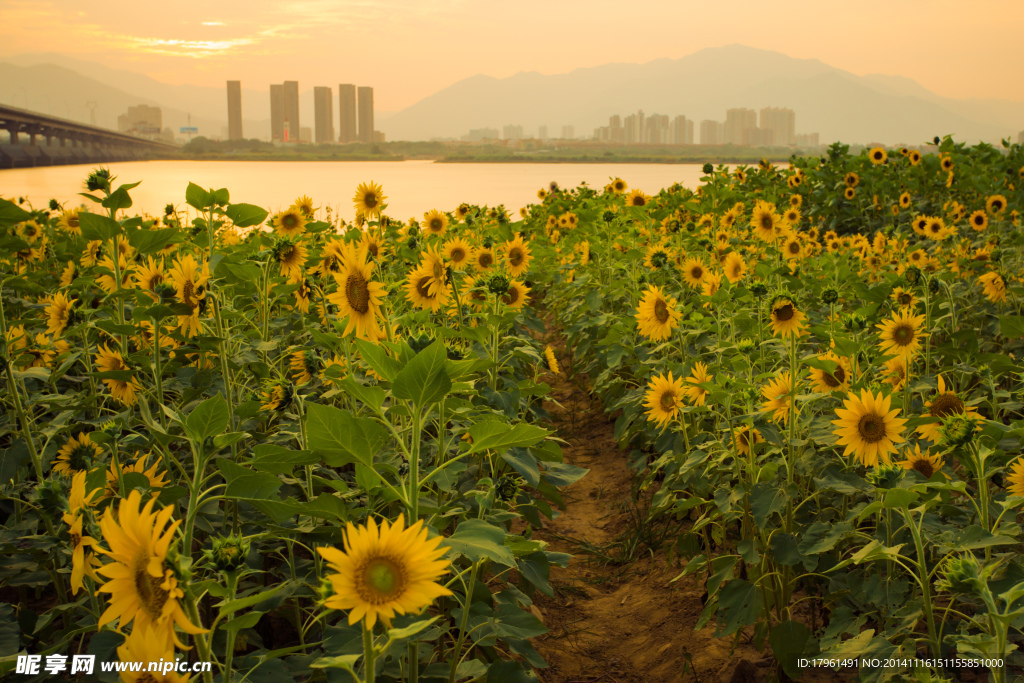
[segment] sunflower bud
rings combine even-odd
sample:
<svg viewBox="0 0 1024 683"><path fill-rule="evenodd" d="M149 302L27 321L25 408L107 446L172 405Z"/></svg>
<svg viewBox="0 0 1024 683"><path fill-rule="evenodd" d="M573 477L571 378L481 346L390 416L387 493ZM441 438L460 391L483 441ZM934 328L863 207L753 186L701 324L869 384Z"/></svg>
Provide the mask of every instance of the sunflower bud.
<svg viewBox="0 0 1024 683"><path fill-rule="evenodd" d="M603 221L607 223L611 222L615 217L615 213L609 210L603 211L602 217Z"/></svg>
<svg viewBox="0 0 1024 683"><path fill-rule="evenodd" d="M706 175L712 174L714 169L713 165L710 163L705 163L702 168L702 172Z"/></svg>
<svg viewBox="0 0 1024 683"><path fill-rule="evenodd" d="M505 474L500 477L494 485L498 499L506 502L513 501L519 492L525 481L522 477L512 474Z"/></svg>
<svg viewBox="0 0 1024 683"><path fill-rule="evenodd" d="M60 205L57 201L56 199L51 199L48 206L51 211L57 211L60 209Z"/></svg>
<svg viewBox="0 0 1024 683"><path fill-rule="evenodd" d="M940 290L940 284L938 280L934 278L928 281L928 289L930 294L934 296L938 294Z"/></svg>
<svg viewBox="0 0 1024 683"><path fill-rule="evenodd" d="M418 239L414 236L409 236L406 242L406 245L409 249L414 250L418 247Z"/></svg>
<svg viewBox="0 0 1024 683"><path fill-rule="evenodd" d="M206 557L220 572L235 572L244 566L249 550L249 543L239 536L229 536L214 539L212 550L203 551Z"/></svg>
<svg viewBox="0 0 1024 683"><path fill-rule="evenodd" d="M164 208L164 216L172 216L175 212L174 205L169 203Z"/></svg>
<svg viewBox="0 0 1024 683"><path fill-rule="evenodd" d="M416 337L411 337L408 341L410 347L418 354L430 345L434 340L428 335L424 333Z"/></svg>
<svg viewBox="0 0 1024 683"><path fill-rule="evenodd" d="M739 353L744 354L748 353L754 349L755 345L754 341L748 337L743 337L737 341L736 345L736 349Z"/></svg>
<svg viewBox="0 0 1024 683"><path fill-rule="evenodd" d="M910 285L917 285L921 278L921 270L914 266L909 266L904 273L904 277Z"/></svg>
<svg viewBox="0 0 1024 683"><path fill-rule="evenodd" d="M843 316L843 328L848 332L853 333L861 331L866 327L867 323L866 319L858 313L851 313Z"/></svg>
<svg viewBox="0 0 1024 683"><path fill-rule="evenodd" d="M839 293L837 289L833 287L826 287L822 292L822 301L826 304L830 305L836 303L839 299Z"/></svg>
<svg viewBox="0 0 1024 683"><path fill-rule="evenodd" d="M108 168L99 168L90 173L86 180L86 186L89 191L95 191L102 190L106 192L110 191L112 176Z"/></svg>
<svg viewBox="0 0 1024 683"><path fill-rule="evenodd" d="M964 556L948 558L941 570L941 575L936 584L937 590L959 593L973 593L979 585L980 568L976 558L972 555L964 555Z"/></svg>
<svg viewBox="0 0 1024 683"><path fill-rule="evenodd" d="M334 596L335 592L331 580L325 576L321 578L321 580L316 589L316 601L319 606L324 607L327 600Z"/></svg>
<svg viewBox="0 0 1024 683"><path fill-rule="evenodd" d="M760 299L767 295L768 289L767 285L762 282L758 281L753 283L750 287L750 291L756 298Z"/></svg>
<svg viewBox="0 0 1024 683"><path fill-rule="evenodd" d="M487 287L490 293L496 296L503 296L507 294L511 282L508 276L501 274L497 274L488 279Z"/></svg>
<svg viewBox="0 0 1024 683"><path fill-rule="evenodd" d="M942 437L942 444L947 447L960 446L964 446L970 443L973 439L975 431L975 425L974 421L963 414L953 414L944 418L940 432Z"/></svg>
<svg viewBox="0 0 1024 683"><path fill-rule="evenodd" d="M896 465L886 464L881 464L869 471L868 478L875 488L886 489L895 488L902 476L904 471L902 467Z"/></svg>

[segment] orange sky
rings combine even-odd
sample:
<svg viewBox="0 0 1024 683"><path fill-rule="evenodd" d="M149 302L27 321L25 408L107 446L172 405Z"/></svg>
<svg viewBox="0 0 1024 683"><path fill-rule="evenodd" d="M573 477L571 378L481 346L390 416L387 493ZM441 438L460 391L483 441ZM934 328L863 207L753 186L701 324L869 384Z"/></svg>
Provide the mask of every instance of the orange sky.
<svg viewBox="0 0 1024 683"><path fill-rule="evenodd" d="M559 73L610 62L635 62L681 57L703 48L736 43L779 51L797 58L814 58L857 74L880 73L910 77L937 94L952 97L1024 98L1024 72L1019 67L1021 37L1024 33L1024 3L1019 0L859 0L847 3L820 0L736 0L726 3L667 0L628 2L601 0L287 0L177 0L162 4L143 0L0 0L0 57L52 51L146 74L167 83L222 86L226 79L241 79L245 88L263 89L271 82L298 80L302 89L345 82L374 86L377 110L396 111L463 78L480 73L501 77L524 71Z"/></svg>

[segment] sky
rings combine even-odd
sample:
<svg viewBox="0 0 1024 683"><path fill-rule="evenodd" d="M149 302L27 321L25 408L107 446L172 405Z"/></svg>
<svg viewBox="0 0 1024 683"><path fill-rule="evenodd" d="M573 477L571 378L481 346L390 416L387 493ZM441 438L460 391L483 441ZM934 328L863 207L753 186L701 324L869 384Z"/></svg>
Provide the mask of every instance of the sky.
<svg viewBox="0 0 1024 683"><path fill-rule="evenodd" d="M242 80L243 87L263 90L271 83L298 79L301 88L348 83L373 86L376 109L394 112L468 76L483 74L501 78L526 70L552 74L614 62L641 63L662 58L679 58L708 47L739 44L781 52L795 58L813 58L859 75L878 73L908 77L940 95L956 98L1024 99L1024 71L1019 68L1020 36L1024 34L1024 3L1020 0L861 0L852 3L820 0L732 0L726 3L673 0L518 0L179 0L163 3L135 0L0 0L0 58L51 51L145 74L165 83L223 87L225 80Z"/></svg>

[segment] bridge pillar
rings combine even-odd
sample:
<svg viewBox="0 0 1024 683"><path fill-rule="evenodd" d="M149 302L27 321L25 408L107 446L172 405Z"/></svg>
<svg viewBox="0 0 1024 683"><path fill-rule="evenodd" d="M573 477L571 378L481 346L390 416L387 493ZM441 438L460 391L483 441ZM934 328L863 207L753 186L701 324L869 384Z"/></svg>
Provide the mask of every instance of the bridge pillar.
<svg viewBox="0 0 1024 683"><path fill-rule="evenodd" d="M25 130L29 137L29 142L30 146L36 146L36 137L41 133L42 127L38 125L28 125Z"/></svg>
<svg viewBox="0 0 1024 683"><path fill-rule="evenodd" d="M6 129L10 136L10 144L15 145L19 145L19 140L20 124L10 124Z"/></svg>

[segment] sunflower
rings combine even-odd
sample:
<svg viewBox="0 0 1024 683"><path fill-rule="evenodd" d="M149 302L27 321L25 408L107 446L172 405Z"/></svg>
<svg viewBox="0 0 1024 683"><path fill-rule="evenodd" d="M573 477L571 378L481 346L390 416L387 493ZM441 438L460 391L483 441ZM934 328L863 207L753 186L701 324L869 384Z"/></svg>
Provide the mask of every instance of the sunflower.
<svg viewBox="0 0 1024 683"><path fill-rule="evenodd" d="M1006 302L1006 287L1005 282L1001 276L995 272L989 272L982 275L978 278L977 282L983 286L984 292L990 302Z"/></svg>
<svg viewBox="0 0 1024 683"><path fill-rule="evenodd" d="M123 405L133 405L137 400L136 392L141 391L141 387L133 375L126 379L102 379L104 383L110 391L113 398ZM97 369L100 373L112 372L122 372L130 370L124 362L122 354L106 345L98 347L98 353L94 356Z"/></svg>
<svg viewBox="0 0 1024 683"><path fill-rule="evenodd" d="M654 244L647 248L644 260L644 265L650 269L660 269L665 267L673 258L673 250L664 244Z"/></svg>
<svg viewBox="0 0 1024 683"><path fill-rule="evenodd" d="M708 297L714 296L719 290L721 286L722 278L721 273L715 272L708 272L701 284L701 292L703 296ZM712 304L708 303L704 303L704 308L710 308Z"/></svg>
<svg viewBox="0 0 1024 683"><path fill-rule="evenodd" d="M983 419L974 407L966 406L953 390L948 390L941 373L938 377L938 388L936 396L931 400L926 402L924 406L928 413L921 418L929 420L918 426L915 430L922 438L937 444L941 438L940 430L944 419L953 415L964 415L971 419L979 422Z"/></svg>
<svg viewBox="0 0 1024 683"><path fill-rule="evenodd" d="M850 363L848 359L837 355L832 350L822 355L818 355L818 360L826 360L837 364L832 372L817 368L811 368L810 373L811 384L817 393L827 393L840 390L847 391L851 375Z"/></svg>
<svg viewBox="0 0 1024 683"><path fill-rule="evenodd" d="M893 387L893 391L900 391L907 377L907 365L906 358L898 356L884 361L885 370L883 377L883 381L889 384Z"/></svg>
<svg viewBox="0 0 1024 683"><path fill-rule="evenodd" d="M59 450L56 458L52 467L52 472L65 476L73 476L79 473L89 470L94 462L100 460L102 456L102 451L99 446L92 442L90 434L85 431L76 436L72 436Z"/></svg>
<svg viewBox="0 0 1024 683"><path fill-rule="evenodd" d="M642 207L647 205L652 198L638 189L634 189L626 195L626 206L635 207Z"/></svg>
<svg viewBox="0 0 1024 683"><path fill-rule="evenodd" d="M319 367L320 363L315 351L310 350L293 352L289 358L289 365L291 372L291 379L297 385L302 385L312 381L319 373Z"/></svg>
<svg viewBox="0 0 1024 683"><path fill-rule="evenodd" d="M280 213L274 218L272 223L276 231L281 237L288 238L297 237L305 232L306 220L305 214L298 208L293 206Z"/></svg>
<svg viewBox="0 0 1024 683"><path fill-rule="evenodd" d="M648 385L644 405L647 409L648 420L656 422L663 428L678 415L679 409L683 405L682 398L686 392L684 388L682 378L674 379L670 371L667 377L661 374L651 380Z"/></svg>
<svg viewBox="0 0 1024 683"><path fill-rule="evenodd" d="M876 165L880 165L886 163L887 157L888 159L886 150L880 147L875 147L870 150L869 157L872 163Z"/></svg>
<svg viewBox="0 0 1024 683"><path fill-rule="evenodd" d="M876 325L880 332L880 349L889 355L908 357L920 349L920 340L924 335L922 328L925 319L924 315L914 315L911 308L902 308L901 310L892 314L892 319Z"/></svg>
<svg viewBox="0 0 1024 683"><path fill-rule="evenodd" d="M670 337L674 328L678 327L681 314L676 308L676 299L666 296L660 287L650 286L637 307L636 318L640 334L654 341L664 341Z"/></svg>
<svg viewBox="0 0 1024 683"><path fill-rule="evenodd" d="M387 627L396 615L420 612L438 597L452 595L451 591L436 582L446 572L450 561L443 558L448 548L439 546L444 537L438 536L428 540L428 532L421 519L405 529L404 518L401 514L393 524L384 519L379 526L371 516L366 525L358 528L348 522L344 538L345 552L332 548L318 547L317 551L327 562L331 572L327 576L334 594L325 601L325 607L349 611L348 621L351 626L364 619L366 628L371 630L379 618Z"/></svg>
<svg viewBox="0 0 1024 683"><path fill-rule="evenodd" d="M927 237L934 240L941 240L951 234L951 230L946 225L942 218L938 217L931 217L928 221L925 227L924 232Z"/></svg>
<svg viewBox="0 0 1024 683"><path fill-rule="evenodd" d="M751 447L764 442L763 437L757 429L753 429L751 438L751 427L744 425L735 431L735 436L734 441L737 452L742 455L749 455L751 451Z"/></svg>
<svg viewBox="0 0 1024 683"><path fill-rule="evenodd" d="M460 221L466 218L466 216L471 212L471 208L467 203L462 203L455 209L455 214Z"/></svg>
<svg viewBox="0 0 1024 683"><path fill-rule="evenodd" d="M446 231L448 226L449 220L447 215L435 209L425 213L424 216L423 228L425 233L436 236L442 236Z"/></svg>
<svg viewBox="0 0 1024 683"><path fill-rule="evenodd" d="M879 393L876 397L866 389L862 389L860 398L850 393L844 403L845 408L836 408L837 419L831 422L838 427L832 432L839 437L837 445L845 445L844 456L852 454L865 466L876 466L881 462L890 464L890 453L895 452L895 445L906 441L900 434L907 420L895 417L901 410L890 409L891 397Z"/></svg>
<svg viewBox="0 0 1024 683"><path fill-rule="evenodd" d="M912 199L910 194L907 192L903 192L899 198L899 208L906 209L910 207Z"/></svg>
<svg viewBox="0 0 1024 683"><path fill-rule="evenodd" d="M705 405L706 399L709 391L698 385L713 381L713 375L708 373L707 365L698 361L691 372L691 376L685 379L687 386L685 390L685 394L688 401L694 405Z"/></svg>
<svg viewBox="0 0 1024 683"><path fill-rule="evenodd" d="M725 275L730 282L734 284L743 279L747 270L746 262L738 252L731 252L726 255L722 265Z"/></svg>
<svg viewBox="0 0 1024 683"><path fill-rule="evenodd" d="M513 279L509 284L506 294L500 297L501 302L507 306L515 310L520 310L528 303L529 299L528 294L531 290L518 280Z"/></svg>
<svg viewBox="0 0 1024 683"><path fill-rule="evenodd" d="M851 187L847 187L844 191L844 195L845 199L850 200L854 199L856 194L856 190Z"/></svg>
<svg viewBox="0 0 1024 683"><path fill-rule="evenodd" d="M940 454L932 454L928 451L922 453L920 449L920 445L915 443L913 453L907 452L905 460L899 463L904 470L915 470L927 479L931 479L934 474L941 471L943 464L942 458Z"/></svg>
<svg viewBox="0 0 1024 683"><path fill-rule="evenodd" d="M58 220L57 225L58 229L74 235L81 235L80 222L80 217L81 209L74 209L64 210Z"/></svg>
<svg viewBox="0 0 1024 683"><path fill-rule="evenodd" d="M543 188L542 188L537 191L537 198L543 201L547 196L547 190Z"/></svg>
<svg viewBox="0 0 1024 683"><path fill-rule="evenodd" d="M771 303L770 320L774 336L780 335L785 338L794 334L800 337L806 315L797 309L793 301L789 297L782 296L777 298Z"/></svg>
<svg viewBox="0 0 1024 683"><path fill-rule="evenodd" d="M914 309L919 302L919 300L912 290L908 290L901 287L895 287L891 295L891 299L902 309Z"/></svg>
<svg viewBox="0 0 1024 683"><path fill-rule="evenodd" d="M625 192L628 188L628 184L623 179L619 178L615 178L610 184L613 192L616 194L621 194Z"/></svg>
<svg viewBox="0 0 1024 683"><path fill-rule="evenodd" d="M561 373L555 354L551 346L547 345L545 348L544 353L550 372L556 375L560 375Z"/></svg>
<svg viewBox="0 0 1024 683"><path fill-rule="evenodd" d="M469 243L460 238L453 238L445 243L443 253L444 257L450 262L453 268L460 270L473 260L473 248Z"/></svg>
<svg viewBox="0 0 1024 683"><path fill-rule="evenodd" d="M70 298L62 292L58 292L51 297L44 310L44 313L47 319L47 332L55 337L59 337L71 322L73 318L73 308L78 300Z"/></svg>
<svg viewBox="0 0 1024 683"><path fill-rule="evenodd" d="M300 277L302 273L302 267L306 261L307 253L305 246L291 239L285 239L279 241L274 249L274 258L279 263L281 276L291 279L296 279Z"/></svg>
<svg viewBox="0 0 1024 683"><path fill-rule="evenodd" d="M372 181L368 184L363 182L359 185L353 198L354 205L357 215L362 216L367 219L380 215L382 209L386 198L382 193L382 187Z"/></svg>
<svg viewBox="0 0 1024 683"><path fill-rule="evenodd" d="M110 594L109 606L99 619L100 627L117 619L122 630L132 621L134 631L150 629L159 634L168 634L181 648L173 629L175 624L188 634L206 633L204 628L191 624L177 600L185 595L178 585L174 572L167 562L167 552L181 520L171 522L172 506L153 513L155 499L151 499L143 506L140 492L134 489L126 499L120 502L116 516L111 506L100 522L100 528L110 550L99 550L113 560L96 571L109 579L97 590Z"/></svg>
<svg viewBox="0 0 1024 683"><path fill-rule="evenodd" d="M409 273L406 284L406 296L408 301L418 308L428 310L435 313L448 303L449 291L447 284L436 286L431 270L421 265Z"/></svg>
<svg viewBox="0 0 1024 683"><path fill-rule="evenodd" d="M312 217L315 210L312 198L306 195L302 195L296 199L292 206L292 208L298 209L305 217Z"/></svg>
<svg viewBox="0 0 1024 683"><path fill-rule="evenodd" d="M168 273L168 278L175 289L178 300L193 309L191 315L178 315L179 326L188 338L196 335L201 331L200 315L205 311L206 303L206 285L210 279L209 266L206 262L199 263L190 253L175 261L174 266Z"/></svg>
<svg viewBox="0 0 1024 683"><path fill-rule="evenodd" d="M1007 489L1010 494L1014 496L1024 496L1024 458L1019 457L1012 465L1005 479L1007 485Z"/></svg>
<svg viewBox="0 0 1024 683"><path fill-rule="evenodd" d="M514 240L505 243L505 261L512 277L519 277L527 272L531 258L529 246L523 241L521 233L517 233Z"/></svg>
<svg viewBox="0 0 1024 683"><path fill-rule="evenodd" d="M374 266L366 261L366 252L360 248L347 253L341 264L341 271L332 275L340 289L327 297L328 301L338 307L338 315L347 317L347 324L342 336L346 336L354 331L357 338L373 342L382 337L377 321L380 315L380 306L386 293L383 284L371 280Z"/></svg>
<svg viewBox="0 0 1024 683"><path fill-rule="evenodd" d="M804 248L800 240L795 233L791 233L788 237L785 238L782 248L783 256L788 259L800 259L804 254Z"/></svg>
<svg viewBox="0 0 1024 683"><path fill-rule="evenodd" d="M138 269L135 273L134 278L136 288L146 290L154 301L158 301L159 297L156 293L156 287L164 282L165 275L162 261L156 261L151 255L146 262L139 264Z"/></svg>
<svg viewBox="0 0 1024 683"><path fill-rule="evenodd" d="M151 453L147 453L136 460L134 464L126 467L122 466L118 468L112 463L106 474L106 487L104 491L104 498L119 496L120 482L126 474L141 474L147 478L152 497L156 498L159 494L159 490L169 485L165 474L159 470L160 464L159 459L147 468L147 464Z"/></svg>
<svg viewBox="0 0 1024 683"><path fill-rule="evenodd" d="M472 260L476 270L480 272L485 272L491 270L494 266L496 262L496 257L493 249L486 246L476 250L473 256Z"/></svg>
<svg viewBox="0 0 1024 683"><path fill-rule="evenodd" d="M908 154L908 158L911 164L915 166L919 164L922 158L920 151L916 150L910 150Z"/></svg>
<svg viewBox="0 0 1024 683"><path fill-rule="evenodd" d="M844 182L847 187L854 188L859 184L859 177L857 173L853 172L850 172L845 175Z"/></svg>
<svg viewBox="0 0 1024 683"><path fill-rule="evenodd" d="M73 476L68 498L68 510L62 515L62 521L68 525L72 544L72 567L70 581L73 596L84 587L84 579L87 575L93 581L99 580L94 570L101 565L91 549L98 547L96 540L84 534L83 525L83 512L92 505L94 496L99 492L95 489L86 493L86 471L81 471Z"/></svg>
<svg viewBox="0 0 1024 683"><path fill-rule="evenodd" d="M699 259L691 257L684 262L682 269L682 276L684 281L693 289L699 289L708 275L708 271L704 263Z"/></svg>
<svg viewBox="0 0 1024 683"><path fill-rule="evenodd" d="M954 166L954 161L949 155L941 157L940 166L942 170L948 172L952 170Z"/></svg>
<svg viewBox="0 0 1024 683"><path fill-rule="evenodd" d="M280 410L291 400L293 394L291 384L284 380L267 380L262 383L260 396L261 410L273 412Z"/></svg>
<svg viewBox="0 0 1024 683"><path fill-rule="evenodd" d="M989 214L994 215L1000 215L1005 211L1007 204L1006 198L1003 195L997 194L988 197L986 201L986 209Z"/></svg>
<svg viewBox="0 0 1024 683"><path fill-rule="evenodd" d="M969 216L969 223L974 230L980 232L985 230L988 226L988 215L985 210L976 210Z"/></svg>
<svg viewBox="0 0 1024 683"><path fill-rule="evenodd" d="M148 625L144 627L135 626L123 643L117 649L118 660L125 663L144 663L138 672L127 666L120 674L120 682L125 683L188 683L191 677L187 675L182 676L171 668L165 673L162 667L164 661L170 662L181 661L175 657L174 641L165 630L155 626ZM150 666L154 667L151 671Z"/></svg>
<svg viewBox="0 0 1024 683"><path fill-rule="evenodd" d="M785 372L779 374L765 386L761 388L762 395L765 399L760 412L771 412L773 422L788 423L791 401L792 384L790 374Z"/></svg>
<svg viewBox="0 0 1024 683"><path fill-rule="evenodd" d="M320 376L321 381L333 387L338 388L340 380L344 379L348 374L348 362L346 358L334 354L332 357L323 361Z"/></svg>
<svg viewBox="0 0 1024 683"><path fill-rule="evenodd" d="M753 229L756 236L763 241L771 243L775 241L780 235L783 222L781 218L776 212L776 208L774 204L762 200L758 200L753 208L750 224Z"/></svg>
<svg viewBox="0 0 1024 683"><path fill-rule="evenodd" d="M911 224L915 233L921 236L925 236L925 231L930 219L928 216L918 215L913 220Z"/></svg>

